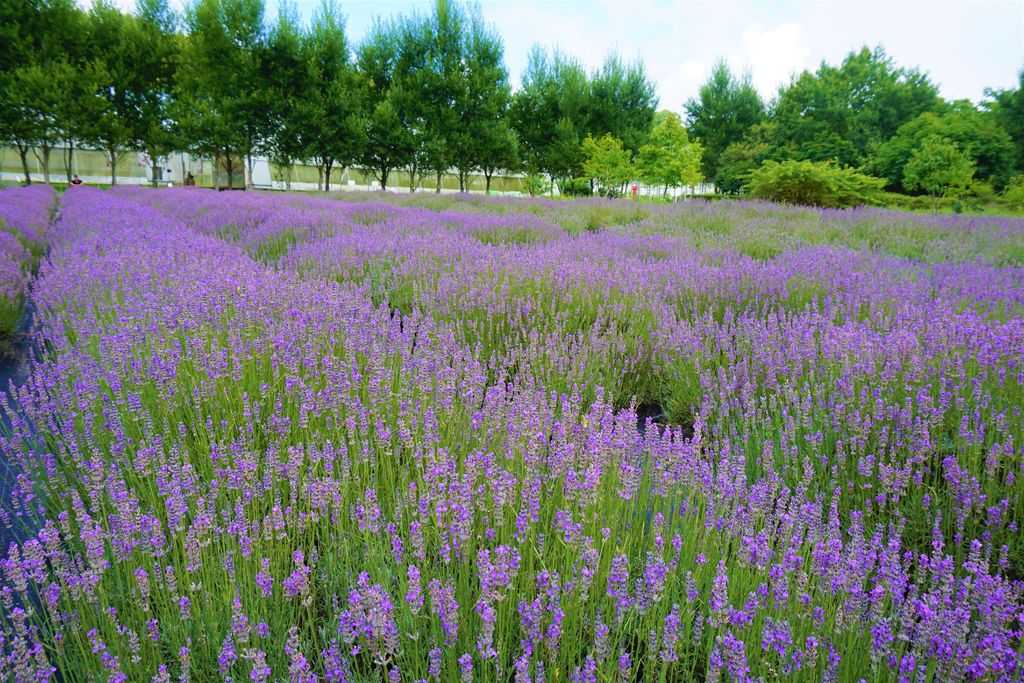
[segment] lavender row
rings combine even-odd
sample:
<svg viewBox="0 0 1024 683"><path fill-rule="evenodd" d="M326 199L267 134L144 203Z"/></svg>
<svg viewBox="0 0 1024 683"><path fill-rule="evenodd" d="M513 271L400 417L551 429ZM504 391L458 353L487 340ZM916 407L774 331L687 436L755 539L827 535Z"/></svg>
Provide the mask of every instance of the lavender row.
<svg viewBox="0 0 1024 683"><path fill-rule="evenodd" d="M54 202L55 194L50 186L38 186L16 187L0 191L0 340L11 333L17 328L31 273L46 247L46 228Z"/></svg>

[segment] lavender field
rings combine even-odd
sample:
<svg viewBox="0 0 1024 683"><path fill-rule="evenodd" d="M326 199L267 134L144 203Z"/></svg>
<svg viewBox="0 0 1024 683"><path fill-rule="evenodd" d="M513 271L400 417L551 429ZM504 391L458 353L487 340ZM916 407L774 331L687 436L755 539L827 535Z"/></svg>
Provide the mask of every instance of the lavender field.
<svg viewBox="0 0 1024 683"><path fill-rule="evenodd" d="M741 202L658 205L455 197L300 197L183 189L74 189L65 192L50 226L32 222L51 247L28 291L37 311L33 336L37 358L27 382L0 399L0 454L19 473L2 508L13 542L0 571L0 678L5 680L130 681L1017 681L1024 677L1024 419L1024 221L986 217L921 216L874 210L834 212ZM54 202L34 189L0 191L0 208L32 196L31 207Z"/></svg>

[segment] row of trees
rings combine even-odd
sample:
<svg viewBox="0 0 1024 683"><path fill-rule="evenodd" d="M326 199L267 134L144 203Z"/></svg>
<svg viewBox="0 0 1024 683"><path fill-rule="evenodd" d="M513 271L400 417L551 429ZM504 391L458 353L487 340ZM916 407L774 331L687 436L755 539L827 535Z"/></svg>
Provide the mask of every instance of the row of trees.
<svg viewBox="0 0 1024 683"><path fill-rule="evenodd" d="M0 0L0 141L18 148L27 180L29 152L36 153L49 182L50 151L60 144L71 151L77 143L104 150L115 183L117 162L130 151L144 152L154 165L172 151L188 151L214 160L231 184L261 154L288 170L297 161L315 164L325 185L336 168L355 164L370 171L384 188L398 168L408 173L413 189L424 177L455 171L463 188L470 173L482 172L488 185L496 171L522 169L558 180L583 174L583 140L610 136L622 143L631 160L648 140L655 114L654 87L640 63L626 64L613 55L593 74L569 57L534 49L521 91L512 94L501 38L483 21L478 10L439 0L430 16L406 15L377 23L362 43L350 46L337 5L324 0L307 27L299 22L294 7L283 3L273 26L265 24L263 0L196 0L178 17L164 0L139 0L136 13L128 14L101 0L85 12L72 0Z"/></svg>
<svg viewBox="0 0 1024 683"><path fill-rule="evenodd" d="M338 167L360 166L386 187L399 169L407 173L411 187L453 171L464 188L470 173L483 173L488 187L495 173L514 170L563 182L583 178L586 189L616 190L635 179L666 188L709 180L722 192L738 192L766 162L825 162L881 178L887 191L935 193L936 183L986 185L1001 191L1024 169L1024 71L1019 89L989 92L980 107L966 101L945 102L925 73L897 66L881 49L853 51L841 64L799 74L766 103L745 76L737 78L722 61L685 109L685 119L656 109L655 89L641 63L626 64L613 54L594 72L562 53L532 49L519 91L512 92L502 41L475 10L448 0L437 0L432 12L379 21L362 43L350 45L335 0L324 0L307 25L300 22L293 6L283 3L272 26L265 21L263 0L193 0L179 17L164 0L139 0L135 13L123 13L106 0L97 0L87 12L73 0L0 0L0 142L17 148L28 181L30 153L37 156L48 181L52 151L61 146L69 156L77 144L104 150L115 183L117 162L130 152L144 152L154 166L174 150L214 159L231 185L261 155L288 171L296 161L315 165L324 187Z"/></svg>
<svg viewBox="0 0 1024 683"><path fill-rule="evenodd" d="M771 102L765 102L751 84L749 75L735 76L724 62L719 62L697 96L686 104L688 129L703 145L702 173L722 192L737 192L749 182L752 172L770 161L828 162L883 179L885 189L893 192L934 194L950 187L981 183L1002 192L1015 174L1024 173L1024 70L1018 89L985 92L988 98L978 107L966 100L944 102L935 84L921 71L898 67L882 49L862 49L848 55L838 67L824 64L814 72L807 71L790 81Z"/></svg>
<svg viewBox="0 0 1024 683"><path fill-rule="evenodd" d="M48 183L52 150L63 142L69 157L78 142L103 150L112 166L131 149L153 152L150 158L167 149L166 96L173 78L176 37L172 32L173 18L162 0L140 0L138 14L129 16L101 1L87 14L70 0L35 2L1 0L0 5L0 142L17 148L27 181L29 151L37 155ZM69 158L64 163L70 179Z"/></svg>

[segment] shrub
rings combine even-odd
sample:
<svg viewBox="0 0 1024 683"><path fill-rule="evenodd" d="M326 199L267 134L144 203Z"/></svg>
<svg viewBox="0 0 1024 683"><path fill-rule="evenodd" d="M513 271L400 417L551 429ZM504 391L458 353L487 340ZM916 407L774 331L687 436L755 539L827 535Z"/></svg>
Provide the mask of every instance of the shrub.
<svg viewBox="0 0 1024 683"><path fill-rule="evenodd" d="M538 196L544 193L547 188L547 184L544 179L537 175L528 175L523 180L523 186L525 191L531 196Z"/></svg>
<svg viewBox="0 0 1024 683"><path fill-rule="evenodd" d="M785 203L826 207L849 207L878 203L882 195L883 180L866 175L849 168L842 168L830 163L788 160L783 162L767 161L752 173L746 189L754 197Z"/></svg>
<svg viewBox="0 0 1024 683"><path fill-rule="evenodd" d="M1024 210L1024 176L1015 176L1009 183L1003 195L1003 199L1010 208L1017 210Z"/></svg>
<svg viewBox="0 0 1024 683"><path fill-rule="evenodd" d="M590 181L586 179L572 179L559 183L559 188L562 195L568 197L591 196L592 192Z"/></svg>

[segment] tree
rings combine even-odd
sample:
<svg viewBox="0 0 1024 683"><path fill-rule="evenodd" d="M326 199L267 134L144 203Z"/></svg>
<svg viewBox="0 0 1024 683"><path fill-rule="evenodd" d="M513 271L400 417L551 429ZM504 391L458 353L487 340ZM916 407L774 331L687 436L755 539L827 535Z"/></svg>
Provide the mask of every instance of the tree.
<svg viewBox="0 0 1024 683"><path fill-rule="evenodd" d="M83 140L101 149L111 170L111 185L117 185L117 164L132 149L138 148L142 123L139 102L149 85L146 81L146 76L137 66L137 56L144 48L136 18L123 13L106 0L97 0L89 14L89 52L91 56L86 66L87 78L94 88L91 98L86 101L82 131Z"/></svg>
<svg viewBox="0 0 1024 683"><path fill-rule="evenodd" d="M926 112L900 127L896 135L881 145L867 166L873 173L888 180L890 189L908 191L902 183L905 165L915 150L919 149L926 138L937 136L952 141L968 158L975 168L975 177L990 183L998 190L1003 190L1013 173L1015 157L1014 144L1010 136L999 124L992 112L981 111L968 101L963 100L946 105L940 112Z"/></svg>
<svg viewBox="0 0 1024 683"><path fill-rule="evenodd" d="M391 173L409 162L415 149L413 136L408 125L408 113L405 108L409 100L401 83L404 69L403 56L401 52L403 25L398 21L384 22L377 21L366 39L361 43L357 52L357 62L364 86L362 90L362 105L367 114L364 121L366 141L360 156L361 163L370 170L380 184L382 190L386 188Z"/></svg>
<svg viewBox="0 0 1024 683"><path fill-rule="evenodd" d="M973 163L957 146L953 141L933 134L925 139L919 148L912 153L904 169L903 185L911 190L920 189L932 196L937 209L937 197L955 190L965 188L971 181L974 171Z"/></svg>
<svg viewBox="0 0 1024 683"><path fill-rule="evenodd" d="M895 135L900 126L924 112L937 110L941 105L937 87L918 70L898 68L880 47L872 51L865 47L859 51L850 53L838 67L822 64L815 73L805 72L781 91L773 113L777 137L774 144L785 148L788 157L818 161L834 160L843 165L860 166L885 141Z"/></svg>
<svg viewBox="0 0 1024 683"><path fill-rule="evenodd" d="M488 192L492 174L498 168L512 168L516 163L516 141L507 119L511 93L508 72L504 64L504 48L499 36L484 24L478 10L466 14L462 43L462 61L459 78L461 85L457 90L456 106L463 125L456 124L452 133L454 163L458 170L461 190L465 190L468 175L471 170L479 169L484 172Z"/></svg>
<svg viewBox="0 0 1024 683"><path fill-rule="evenodd" d="M702 148L699 143L690 141L679 115L668 111L659 111L657 115L647 143L640 148L637 163L641 179L649 185L663 186L666 195L669 188L694 185L701 181L701 168Z"/></svg>
<svg viewBox="0 0 1024 683"><path fill-rule="evenodd" d="M546 150L545 159L546 170L552 179L573 180L581 175L584 158L579 130L571 118L563 115L554 126L552 138Z"/></svg>
<svg viewBox="0 0 1024 683"><path fill-rule="evenodd" d="M1016 167L1018 171L1024 171L1024 68L1018 73L1019 83L1017 89L997 90L988 89L984 92L988 100L983 104L994 116L999 125L1004 129L1013 141L1016 152Z"/></svg>
<svg viewBox="0 0 1024 683"><path fill-rule="evenodd" d="M190 150L215 160L215 168L223 167L230 187L243 160L250 161L269 125L270 118L265 108L265 100L257 87L257 48L263 40L263 4L261 0L198 0L186 9L187 42L178 65L175 114Z"/></svg>
<svg viewBox="0 0 1024 683"><path fill-rule="evenodd" d="M721 166L723 154L729 145L739 142L751 128L765 119L765 106L760 96L752 84L749 71L740 78L733 76L725 60L719 60L715 65L707 82L700 88L698 98L689 100L685 105L689 131L701 144L703 151L701 171L705 177L711 179L719 190L717 177Z"/></svg>
<svg viewBox="0 0 1024 683"><path fill-rule="evenodd" d="M503 117L498 121L481 129L480 133L478 159L479 167L485 178L485 192L490 193L491 184L493 176L498 170L512 171L518 169L520 162L518 140L507 118Z"/></svg>
<svg viewBox="0 0 1024 683"><path fill-rule="evenodd" d="M559 178L572 178L578 176L582 169L581 141L589 129L588 113L590 90L587 74L578 61L564 56L556 50L549 56L537 46L530 51L527 68L522 77L522 86L512 101L512 120L528 170L533 173L540 172L547 173L553 181Z"/></svg>
<svg viewBox="0 0 1024 683"><path fill-rule="evenodd" d="M643 64L640 60L628 65L624 64L618 55L612 54L605 59L600 70L591 75L590 81L587 119L585 129L587 133L596 137L608 134L622 142L623 147L631 156L635 156L644 142L654 122L657 101L655 84L647 77Z"/></svg>
<svg viewBox="0 0 1024 683"><path fill-rule="evenodd" d="M177 18L169 7L167 0L138 0L137 13L138 51L135 56L134 69L141 79L137 102L139 113L138 128L135 132L136 143L149 159L152 185L156 186L161 165L160 159L167 157L180 145L172 119L172 93L180 45L180 40L177 34Z"/></svg>
<svg viewBox="0 0 1024 683"><path fill-rule="evenodd" d="M360 102L358 77L354 70L344 30L344 23L333 0L323 0L308 33L302 42L302 55L306 67L305 82L307 86L301 96L302 126L292 132L305 141L305 156L313 160L325 189L329 190L332 170L336 164L347 165L358 159L364 140L365 130ZM281 84L287 88L287 80Z"/></svg>
<svg viewBox="0 0 1024 683"><path fill-rule="evenodd" d="M83 80L81 72L81 57L85 52L84 39L87 34L83 12L72 0L24 0L20 2L0 2L0 142L16 147L21 161L25 183L30 182L28 155L33 148L42 165L45 179L49 181L49 161L51 150L61 137L79 132L82 119L80 115Z"/></svg>
<svg viewBox="0 0 1024 683"><path fill-rule="evenodd" d="M19 70L6 74L0 87L0 142L13 146L17 149L23 172L23 183L31 184L28 156L32 148L35 132L35 128L29 108L24 99L24 84L27 79L20 75Z"/></svg>
<svg viewBox="0 0 1024 683"><path fill-rule="evenodd" d="M367 130L367 142L362 155L363 163L368 166L380 185L382 190L386 189L390 173L403 165L405 160L409 159L412 153L412 143L407 133L392 101L396 93L390 92L389 96L377 103L368 121Z"/></svg>
<svg viewBox="0 0 1024 683"><path fill-rule="evenodd" d="M656 104L653 85L648 79L640 62L627 66L615 55L608 56L600 70L588 75L579 62L555 51L549 55L536 46L531 51L520 89L512 99L511 120L520 142L520 148L527 168L531 173L546 172L553 180L579 177L585 156L580 153L579 146L588 134L598 139L607 133L622 141L623 146L633 157L643 143L652 123Z"/></svg>
<svg viewBox="0 0 1024 683"><path fill-rule="evenodd" d="M263 147L272 163L284 169L284 178L287 189L291 189L293 163L306 157L303 136L310 113L308 109L312 104L310 96L309 69L304 55L303 44L304 36L298 24L297 15L294 5L286 2L279 5L277 21L269 32L260 63L260 75L261 89L268 102L268 118L267 133Z"/></svg>
<svg viewBox="0 0 1024 683"><path fill-rule="evenodd" d="M633 169L628 153L624 148L622 142L606 133L603 137L596 139L589 135L583 142L583 151L586 157L583 167L584 173L592 179L597 181L604 193L609 194L613 191L617 191L632 178Z"/></svg>
<svg viewBox="0 0 1024 683"><path fill-rule="evenodd" d="M737 194L748 181L752 172L778 152L771 142L774 138L774 124L770 121L765 121L750 128L742 139L727 146L718 160L718 170L714 178L714 184L719 192L730 194Z"/></svg>
<svg viewBox="0 0 1024 683"><path fill-rule="evenodd" d="M50 158L52 149L69 135L72 120L66 108L67 96L76 78L75 70L66 62L55 62L44 65L30 65L17 69L8 85L10 98L16 103L18 115L23 119L23 139L14 141L22 155L23 170L28 183L27 163L23 152L31 144L42 168L45 183L50 184Z"/></svg>
<svg viewBox="0 0 1024 683"><path fill-rule="evenodd" d="M260 78L260 60L265 47L264 0L221 0L223 24L229 39L235 47L233 65L236 69L232 81L233 90L226 102L226 108L237 133L238 153L246 164L245 185L249 189L252 185L253 156L259 152L266 151L265 143L270 131L270 105Z"/></svg>
<svg viewBox="0 0 1024 683"><path fill-rule="evenodd" d="M469 147L463 129L473 124L462 110L468 103L468 75L465 71L466 57L463 35L467 27L467 17L459 4L446 0L436 0L431 16L423 18L411 17L404 22L401 37L401 65L398 71L398 77L404 97L402 107L407 117L412 149L408 162L410 191L414 191L420 176L432 172L436 178L436 191L440 192L442 175L451 167L464 168ZM460 173L460 182L464 182L464 176Z"/></svg>

